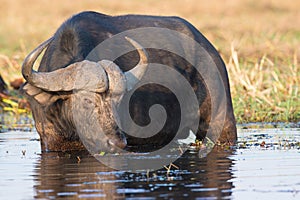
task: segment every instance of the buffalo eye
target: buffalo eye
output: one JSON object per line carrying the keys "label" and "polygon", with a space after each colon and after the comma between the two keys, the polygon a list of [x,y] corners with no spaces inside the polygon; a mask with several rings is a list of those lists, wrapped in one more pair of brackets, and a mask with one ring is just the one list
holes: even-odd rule
{"label": "buffalo eye", "polygon": [[90,99],[86,98],[84,100],[84,104],[92,104],[92,101]]}
{"label": "buffalo eye", "polygon": [[84,104],[82,105],[84,109],[90,109],[94,107],[93,101],[92,100],[88,98],[84,98],[82,102]]}

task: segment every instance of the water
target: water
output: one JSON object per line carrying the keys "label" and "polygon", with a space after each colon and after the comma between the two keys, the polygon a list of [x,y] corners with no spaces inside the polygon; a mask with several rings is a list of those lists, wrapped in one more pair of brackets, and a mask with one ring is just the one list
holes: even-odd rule
{"label": "water", "polygon": [[300,199],[300,129],[294,128],[285,128],[283,129],[239,129],[239,141],[235,149],[225,149],[216,148],[204,159],[198,158],[197,151],[192,149],[167,169],[163,168],[154,172],[144,171],[138,174],[113,170],[101,164],[94,158],[90,156],[85,152],[69,153],[45,153],[41,154],[38,136],[35,132],[28,132],[12,131],[0,134],[0,199],[136,199],[251,199]]}

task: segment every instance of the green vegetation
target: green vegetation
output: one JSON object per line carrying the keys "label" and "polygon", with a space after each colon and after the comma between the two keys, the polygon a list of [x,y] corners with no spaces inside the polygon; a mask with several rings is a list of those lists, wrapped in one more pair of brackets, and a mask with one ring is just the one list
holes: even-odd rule
{"label": "green vegetation", "polygon": [[183,17],[196,26],[216,47],[220,52],[228,68],[235,113],[238,122],[270,121],[300,121],[299,89],[300,75],[299,65],[300,51],[300,1],[288,0],[283,1],[279,0],[270,1],[266,0],[257,1],[249,0],[241,1],[237,0],[223,1],[213,0],[209,1],[199,0],[167,0],[163,1],[151,0],[123,0],[97,1],[91,0],[79,1],[67,0],[63,1],[55,0],[50,1],[24,0],[11,1],[7,0],[0,0],[1,7],[0,18],[0,73],[7,82],[21,76],[20,67],[23,59],[36,45],[50,37],[61,23],[72,15],[84,10],[93,10],[113,15],[131,13],[161,15],[174,15]]}
{"label": "green vegetation", "polygon": [[232,57],[227,65],[231,81],[233,102],[235,109],[235,114],[238,122],[254,122],[261,121],[266,122],[289,121],[298,121],[300,118],[300,105],[298,88],[300,80],[300,72],[298,69],[296,55],[295,56],[294,63],[288,64],[285,68],[273,67],[279,64],[273,63],[273,62],[264,55],[257,63],[253,64],[247,62],[240,63],[236,52],[233,48]]}
{"label": "green vegetation", "polygon": [[30,110],[28,107],[24,107],[24,100],[20,98],[8,97],[0,96],[0,132],[11,129],[26,130],[31,130],[33,127],[33,122]]}

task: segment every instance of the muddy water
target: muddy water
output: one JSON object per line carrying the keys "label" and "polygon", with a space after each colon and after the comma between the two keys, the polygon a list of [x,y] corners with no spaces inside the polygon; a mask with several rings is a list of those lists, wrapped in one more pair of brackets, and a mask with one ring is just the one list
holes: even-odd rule
{"label": "muddy water", "polygon": [[196,151],[192,149],[169,168],[171,170],[163,169],[148,173],[144,171],[138,174],[113,170],[103,165],[85,152],[67,153],[41,153],[37,134],[33,132],[24,132],[12,131],[0,134],[0,199],[113,199],[217,199],[221,198],[230,199],[300,199],[300,129],[294,128],[282,129],[240,129],[238,146],[234,149],[221,150],[217,148],[204,159],[199,159]]}

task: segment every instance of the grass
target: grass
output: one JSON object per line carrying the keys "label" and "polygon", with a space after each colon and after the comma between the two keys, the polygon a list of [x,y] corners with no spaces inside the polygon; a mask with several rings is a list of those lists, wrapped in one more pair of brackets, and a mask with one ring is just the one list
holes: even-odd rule
{"label": "grass", "polygon": [[227,64],[227,68],[230,76],[232,91],[233,102],[235,109],[235,114],[238,122],[252,122],[261,121],[265,122],[282,121],[298,121],[300,118],[300,106],[299,97],[300,93],[298,88],[300,81],[300,72],[298,68],[298,63],[297,56],[295,53],[293,63],[292,63],[283,68],[275,67],[277,64],[273,62],[265,54],[258,62],[254,63],[245,61],[243,62],[239,61],[238,54],[232,46],[232,54]]}
{"label": "grass", "polygon": [[32,130],[33,126],[33,122],[31,114],[29,109],[22,106],[22,101],[24,102],[23,100],[19,98],[10,97],[6,97],[2,96],[0,96],[0,132],[1,132],[12,129],[15,130]]}
{"label": "grass", "polygon": [[200,0],[167,0],[163,1],[153,0],[108,0],[99,1],[89,0],[81,1],[67,0],[63,1],[55,0],[50,1],[30,0],[18,0],[14,1],[0,0],[0,72],[7,82],[21,76],[20,67],[25,56],[37,45],[51,36],[63,21],[72,15],[84,10],[93,10],[104,13],[114,15],[131,13],[140,14],[163,15],[174,15],[183,17],[194,25],[211,41],[221,54],[227,66],[229,74],[235,114],[238,122],[271,121],[300,121],[299,86],[300,74],[299,70],[300,48],[300,17],[300,1],[288,0],[283,1],[279,0],[263,0],[259,1],[247,0],[242,1],[236,0],[221,1],[215,0],[208,1]]}

